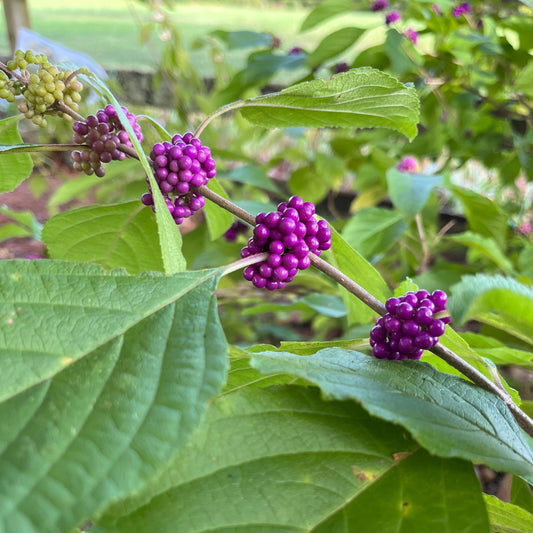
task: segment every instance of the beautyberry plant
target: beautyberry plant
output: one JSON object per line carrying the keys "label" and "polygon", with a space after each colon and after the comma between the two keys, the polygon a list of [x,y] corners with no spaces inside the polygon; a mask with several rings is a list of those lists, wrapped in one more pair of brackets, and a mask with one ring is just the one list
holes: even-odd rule
{"label": "beautyberry plant", "polygon": [[[415,89],[376,69],[343,69],[336,76],[299,83],[279,92],[235,101],[212,111],[193,132],[173,136],[150,120],[162,141],[148,145],[134,115],[121,105],[103,83],[87,72],[79,75],[101,91],[107,105],[93,114],[80,115],[65,93],[74,75],[65,73],[63,98],[33,112],[74,118],[75,170],[102,177],[108,161],[140,163],[136,186],[149,191],[133,201],[76,208],[52,216],[41,232],[50,260],[0,260],[0,530],[28,533],[64,533],[92,529],[105,533],[231,530],[237,522],[246,531],[323,530],[397,530],[400,522],[416,530],[454,533],[504,531],[516,514],[527,527],[528,510],[482,496],[472,465],[484,462],[497,471],[509,471],[519,483],[533,482],[533,451],[521,428],[533,437],[533,420],[518,406],[518,396],[451,327],[445,291],[416,289],[395,298],[381,273],[342,237],[343,221],[320,218],[304,195],[268,187],[270,197],[251,213],[225,189],[211,152],[199,138],[212,122],[231,110],[261,128],[341,128],[355,138],[365,129],[387,127],[391,145],[397,132],[413,139],[417,134],[418,100]],[[258,295],[246,282],[259,289],[270,310],[288,304],[293,309],[357,325],[358,338],[317,337],[311,342],[228,346],[215,295]],[[21,151],[42,150],[42,145],[20,144],[17,116],[3,120],[0,132],[12,145],[0,144],[0,156],[10,171],[0,182],[6,190],[27,176]],[[483,280],[501,298],[520,290],[522,316],[483,312],[492,327],[508,323],[524,345],[530,341],[528,303],[533,296],[514,279],[496,284]],[[0,94],[25,100],[27,52],[12,65],[1,64]],[[187,270],[185,255],[206,235],[214,252],[198,269]],[[238,259],[238,245],[229,243],[245,228],[235,217],[254,228]],[[461,293],[481,309],[496,298],[478,298],[478,282]],[[207,226],[189,232],[183,221],[210,201],[214,203],[193,221]],[[415,160],[403,161],[402,179],[417,179]],[[389,495],[386,514],[375,506],[377,493]],[[443,372],[434,355],[446,362],[458,376]],[[53,79],[55,71],[41,58],[35,59]],[[243,488],[250,486],[258,493],[242,500]],[[266,207],[280,191],[277,209]],[[331,159],[322,154],[323,169],[329,170]],[[443,487],[461,488],[443,498]],[[49,148],[72,151],[72,143]],[[409,513],[410,509],[429,509],[430,513]],[[290,285],[301,270],[299,286]],[[469,318],[469,308],[455,313]]]}

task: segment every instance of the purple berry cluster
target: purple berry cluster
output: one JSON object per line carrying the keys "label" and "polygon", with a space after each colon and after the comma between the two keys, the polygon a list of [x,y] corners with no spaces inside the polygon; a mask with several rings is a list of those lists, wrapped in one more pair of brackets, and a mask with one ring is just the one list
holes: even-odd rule
{"label": "purple berry cluster", "polygon": [[437,344],[439,337],[444,333],[446,324],[450,322],[450,317],[445,314],[441,314],[445,309],[447,298],[446,292],[437,290],[430,294],[427,290],[422,289],[415,292],[410,291],[398,298],[394,297],[388,299],[385,305],[387,312],[384,316],[380,318],[370,332],[370,342],[375,358],[394,360],[410,359],[419,360],[424,350],[431,348]]}
{"label": "purple berry cluster", "polygon": [[[94,115],[90,115],[83,121],[74,122],[73,127],[74,132],[73,141],[78,144],[87,146],[82,149],[71,152],[75,170],[84,172],[89,175],[93,174],[102,178],[105,174],[103,164],[115,160],[121,161],[126,157],[125,153],[118,148],[122,144],[132,148],[132,144],[126,131],[121,123],[116,110],[113,105],[107,105],[104,110],[100,110]],[[139,141],[143,141],[143,136],[135,115],[129,112],[126,107],[122,108]]]}
{"label": "purple berry cluster", "polygon": [[286,202],[279,203],[277,211],[266,213],[261,213],[256,216],[256,225],[253,230],[253,236],[241,251],[242,258],[265,252],[270,253],[267,259],[244,268],[243,277],[258,288],[265,288],[269,290],[282,289],[285,285],[293,280],[297,272],[308,268],[311,264],[309,252],[320,255],[322,251],[331,248],[331,229],[325,220],[316,220],[314,216],[315,206],[310,202],[304,202],[299,196],[293,196]]}
{"label": "purple berry cluster", "polygon": [[[181,224],[185,218],[189,217],[205,205],[205,198],[193,189],[207,184],[210,178],[216,177],[216,165],[209,148],[202,146],[202,142],[189,132],[182,135],[175,135],[170,142],[156,143],[150,153],[150,157],[155,179],[167,203],[169,210],[177,224]],[[153,197],[149,186],[150,192],[144,194],[141,199],[144,204],[154,206]]]}

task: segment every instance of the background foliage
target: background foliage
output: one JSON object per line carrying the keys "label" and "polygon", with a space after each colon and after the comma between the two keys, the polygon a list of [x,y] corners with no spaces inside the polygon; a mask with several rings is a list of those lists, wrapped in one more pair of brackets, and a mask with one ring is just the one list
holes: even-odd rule
{"label": "background foliage", "polygon": [[[69,157],[44,157],[49,142],[70,143],[70,127],[57,119],[48,131],[37,132],[20,120],[15,106],[7,107],[0,125],[0,190],[7,193],[28,182],[37,196],[47,190],[46,174],[63,172],[62,183],[49,197],[44,228],[31,210],[1,209],[8,222],[0,228],[1,240],[31,236],[45,245],[46,261],[0,261],[0,390],[0,531],[178,531],[449,532],[530,531],[533,520],[533,458],[530,438],[521,430],[500,398],[476,386],[430,351],[419,362],[379,361],[369,356],[368,332],[378,314],[322,273],[309,268],[283,291],[261,292],[222,267],[236,260],[250,233],[229,213],[213,203],[179,231],[160,208],[155,215],[138,201],[151,171],[146,156],[154,142],[199,126],[205,116],[215,113],[200,135],[217,159],[218,176],[209,187],[253,214],[270,210],[293,193],[313,202],[333,228],[333,247],[323,257],[379,300],[419,287],[448,290],[453,321],[441,343],[509,392],[514,402],[531,414],[531,386],[513,380],[532,371],[533,319],[531,125],[531,9],[526,2],[473,2],[458,16],[453,2],[399,2],[373,13],[370,1],[326,0],[306,6],[299,32],[283,38],[268,32],[213,27],[190,45],[177,21],[189,6],[143,2],[147,21],[139,30],[142,43],[158,41],[154,82],[170,89],[166,109],[138,108],[145,141],[136,147],[141,160],[112,163],[103,179],[71,174]],[[477,477],[482,464],[513,479],[504,500],[484,494]],[[100,102],[86,100],[85,116],[110,102],[117,106],[128,97],[92,75],[83,80],[99,93]],[[205,54],[213,77],[207,84],[194,53]],[[398,10],[400,20],[386,25],[384,16]],[[217,109],[229,104],[233,112],[219,115]]]}

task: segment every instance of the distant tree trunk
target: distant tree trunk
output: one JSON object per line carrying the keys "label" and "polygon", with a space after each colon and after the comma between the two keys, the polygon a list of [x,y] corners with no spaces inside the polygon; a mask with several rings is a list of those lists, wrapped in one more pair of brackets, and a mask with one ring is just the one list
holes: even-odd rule
{"label": "distant tree trunk", "polygon": [[28,9],[26,0],[3,0],[6,23],[12,53],[14,54],[16,47],[17,32],[20,27],[31,28]]}

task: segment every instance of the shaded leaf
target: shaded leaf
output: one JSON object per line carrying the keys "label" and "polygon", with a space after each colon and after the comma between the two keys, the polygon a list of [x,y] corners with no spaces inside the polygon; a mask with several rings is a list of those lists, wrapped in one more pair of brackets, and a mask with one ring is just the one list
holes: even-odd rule
{"label": "shaded leaf", "polygon": [[403,425],[430,452],[441,457],[458,457],[486,464],[496,470],[514,473],[529,482],[533,479],[533,452],[523,437],[520,429],[504,403],[496,396],[457,377],[437,372],[432,366],[420,362],[406,361],[399,362],[378,360],[358,352],[329,348],[306,357],[298,356],[285,352],[265,352],[252,354],[252,365],[263,372],[285,372],[308,380],[318,385],[326,396],[335,399],[352,399],[358,401],[373,415]]}
{"label": "shaded leaf", "polygon": [[[488,523],[477,481],[470,465],[458,460],[442,460],[414,450],[412,441],[404,437],[400,429],[371,417],[355,404],[321,401],[316,391],[299,387],[277,387],[276,390],[262,389],[243,390],[215,399],[208,413],[206,421],[183,450],[167,473],[142,494],[113,507],[96,528],[97,533],[126,532],[152,530],[162,533],[180,531],[191,533],[240,531],[244,533],[334,531],[353,532],[400,531],[404,533],[460,533],[471,525],[481,532],[488,532]],[[390,513],[370,512],[382,508],[383,500],[375,492],[385,493]],[[405,529],[398,530],[398,518],[405,519]],[[445,489],[451,485],[457,490],[451,497]],[[406,500],[411,505],[408,516],[403,505]],[[342,530],[329,526],[341,522]],[[363,517],[359,512],[364,504],[366,513]],[[422,484],[424,491],[416,489]]]}

